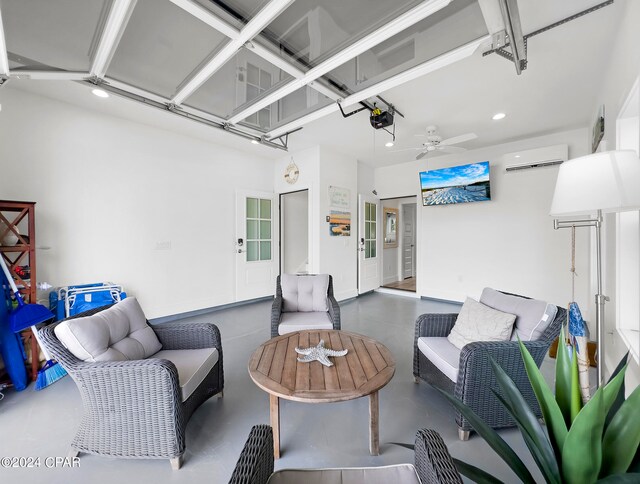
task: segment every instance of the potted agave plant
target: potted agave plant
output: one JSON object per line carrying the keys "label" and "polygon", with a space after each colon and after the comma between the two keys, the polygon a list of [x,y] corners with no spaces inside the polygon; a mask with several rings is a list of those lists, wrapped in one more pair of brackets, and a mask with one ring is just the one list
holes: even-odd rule
{"label": "potted agave plant", "polygon": [[[572,347],[572,357],[565,351],[557,351],[555,394],[551,390],[525,346],[520,341],[520,348],[528,376],[540,406],[546,427],[546,431],[528,405],[514,383],[497,363],[491,361],[501,392],[493,392],[514,418],[528,448],[545,481],[552,484],[629,483],[640,483],[640,387],[636,388],[625,400],[624,376],[627,369],[626,356],[619,364],[607,384],[599,388],[587,403],[583,405],[580,390],[576,352]],[[528,484],[537,482],[522,461],[496,431],[488,426],[468,407],[452,396],[441,392],[471,423],[477,432],[507,464],[521,481]],[[455,465],[461,474],[478,483],[500,483],[492,475],[476,467],[455,459]],[[560,341],[565,341],[563,332]]]}

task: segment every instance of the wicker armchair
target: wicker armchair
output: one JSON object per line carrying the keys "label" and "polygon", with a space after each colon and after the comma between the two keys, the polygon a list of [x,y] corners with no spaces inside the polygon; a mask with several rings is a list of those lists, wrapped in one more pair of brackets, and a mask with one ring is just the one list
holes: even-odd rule
{"label": "wicker armchair", "polygon": [[[505,370],[538,417],[542,417],[538,403],[526,373],[517,341],[481,342],[470,343],[463,347],[460,354],[457,381],[454,382],[432,363],[418,348],[418,337],[444,337],[448,336],[456,321],[458,314],[422,314],[415,322],[413,373],[416,383],[422,380],[453,395],[468,406],[489,425],[494,428],[512,427],[516,425],[515,421],[495,396],[491,389],[499,390],[499,386],[489,361],[489,355]],[[539,368],[552,342],[559,334],[562,325],[566,318],[566,310],[558,306],[555,318],[539,339],[524,342]],[[460,440],[467,440],[473,427],[456,409],[456,420]]]}
{"label": "wicker armchair", "polygon": [[[275,337],[279,335],[279,328],[282,319],[284,303],[283,299],[281,283],[281,276],[277,276],[276,283],[276,294],[272,304],[271,319],[271,338]],[[327,294],[328,320],[332,325],[334,330],[341,330],[340,308],[334,296],[333,287],[333,280],[330,274]],[[307,275],[299,275],[298,277],[314,276],[313,274]],[[309,327],[309,329],[316,329],[318,328]]]}
{"label": "wicker armchair", "polygon": [[[185,446],[185,429],[190,416],[202,403],[215,394],[222,394],[224,383],[222,346],[220,333],[216,325],[204,323],[169,323],[152,327],[164,349],[171,350],[216,348],[218,352],[218,361],[202,382],[183,403],[176,365],[165,359],[150,358],[142,360],[95,362],[86,362],[78,359],[59,341],[54,332],[56,324],[45,327],[39,331],[42,343],[49,352],[67,371],[76,383],[81,395],[84,409],[79,428],[71,444],[70,457],[82,452],[121,458],[143,458],[170,459],[173,469],[181,467]],[[68,318],[72,319],[92,315],[111,306],[90,310]]]}
{"label": "wicker armchair", "polygon": [[[415,468],[422,484],[462,484],[462,480],[456,469],[452,459],[443,440],[439,434],[433,430],[423,429],[417,432],[415,442]],[[274,470],[273,445],[273,436],[271,427],[267,425],[257,425],[252,428],[243,450],[238,460],[229,484],[266,484]],[[373,469],[375,473],[378,469]]]}

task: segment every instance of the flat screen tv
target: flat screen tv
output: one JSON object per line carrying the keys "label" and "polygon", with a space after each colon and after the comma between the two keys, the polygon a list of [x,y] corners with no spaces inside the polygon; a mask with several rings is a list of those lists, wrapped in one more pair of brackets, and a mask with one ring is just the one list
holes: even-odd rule
{"label": "flat screen tv", "polygon": [[435,170],[420,172],[421,191],[423,206],[451,204],[491,200],[489,169],[489,161],[480,162]]}

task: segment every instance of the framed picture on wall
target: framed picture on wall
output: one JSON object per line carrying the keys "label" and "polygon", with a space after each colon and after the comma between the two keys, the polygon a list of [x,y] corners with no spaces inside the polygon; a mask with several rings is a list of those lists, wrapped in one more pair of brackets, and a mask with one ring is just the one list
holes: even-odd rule
{"label": "framed picture on wall", "polygon": [[398,223],[398,208],[383,207],[384,217],[384,248],[393,248],[398,247],[397,227]]}
{"label": "framed picture on wall", "polygon": [[332,210],[331,211],[329,219],[330,225],[330,236],[350,236],[351,222],[351,213],[342,211]]}
{"label": "framed picture on wall", "polygon": [[594,123],[592,131],[592,153],[596,152],[604,135],[605,129],[605,108],[604,104],[600,106],[597,117]]}

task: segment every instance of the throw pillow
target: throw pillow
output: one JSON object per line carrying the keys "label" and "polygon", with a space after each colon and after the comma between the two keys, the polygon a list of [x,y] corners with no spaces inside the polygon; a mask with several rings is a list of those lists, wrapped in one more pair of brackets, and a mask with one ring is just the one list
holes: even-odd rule
{"label": "throw pillow", "polygon": [[148,325],[146,318],[139,304],[135,298],[129,297],[114,305],[93,315],[63,321],[55,327],[54,332],[63,345],[75,356],[84,361],[94,362],[101,361],[117,361],[146,359],[163,348],[152,328]]}
{"label": "throw pillow", "polygon": [[479,341],[500,341],[509,340],[512,333],[514,323],[516,316],[493,309],[470,298],[467,298],[463,305],[449,336],[448,339],[453,345],[460,349],[468,343]]}
{"label": "throw pillow", "polygon": [[546,329],[555,318],[557,311],[557,306],[548,303],[544,301],[506,294],[488,287],[483,290],[480,300],[480,302],[494,309],[516,315],[516,318],[512,340],[517,340],[516,334],[522,341],[529,341],[539,339]]}

